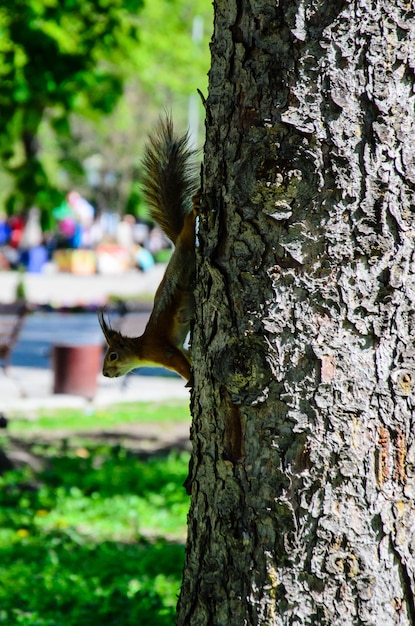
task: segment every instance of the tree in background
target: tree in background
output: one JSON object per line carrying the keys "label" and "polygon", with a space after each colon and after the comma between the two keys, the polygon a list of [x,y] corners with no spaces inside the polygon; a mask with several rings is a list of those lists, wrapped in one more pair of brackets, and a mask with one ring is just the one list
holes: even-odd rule
{"label": "tree in background", "polygon": [[[139,84],[143,94],[152,82],[154,93],[163,94],[161,107],[166,105],[166,93],[185,83],[186,70],[180,70],[178,50],[189,50],[182,37],[179,44],[174,38],[182,30],[188,28],[187,39],[191,42],[192,3],[180,0],[149,3],[142,17],[143,0],[116,0],[109,3],[105,0],[16,0],[12,2],[0,0],[0,78],[2,85],[0,97],[0,155],[3,189],[7,189],[6,205],[9,212],[24,210],[35,203],[42,208],[51,208],[57,199],[56,187],[66,188],[83,177],[82,160],[96,153],[109,152],[116,176],[122,177],[121,168],[126,167],[131,171],[137,153],[132,154],[129,161],[119,159],[121,152],[138,150],[133,138],[138,135],[137,126],[143,119],[143,104],[154,106],[154,98],[137,97],[134,85]],[[194,50],[187,60],[187,74],[191,75],[189,68],[198,66],[193,61],[197,55]],[[113,123],[105,124],[102,118],[111,114]],[[165,49],[164,70],[159,70]],[[154,29],[158,18],[160,29]],[[207,59],[207,46],[203,57]],[[146,32],[150,29],[150,41]]]}
{"label": "tree in background", "polygon": [[0,8],[0,78],[2,85],[0,100],[0,156],[3,167],[14,179],[15,186],[7,201],[9,211],[27,209],[33,202],[41,206],[50,200],[50,184],[39,158],[38,131],[46,111],[55,134],[69,134],[69,113],[78,112],[87,115],[97,111],[107,113],[111,111],[122,92],[124,62],[131,44],[138,41],[137,11],[143,5],[141,0],[120,1],[109,4],[103,0],[68,0],[60,1],[16,0],[12,3],[2,1]]}
{"label": "tree in background", "polygon": [[[148,135],[153,129],[160,115],[166,110],[171,111],[177,131],[182,133],[191,122],[189,111],[190,105],[197,107],[201,121],[204,115],[197,89],[206,94],[210,56],[208,44],[211,36],[213,20],[212,5],[204,0],[159,0],[145,4],[138,17],[140,33],[138,45],[131,49],[130,58],[133,69],[125,82],[123,94],[111,115],[92,120],[79,115],[72,116],[73,136],[59,146],[68,168],[73,164],[86,161],[88,166],[91,155],[99,169],[94,175],[99,184],[94,190],[96,204],[101,208],[135,213],[142,208],[140,186],[140,165],[143,147]],[[204,140],[202,122],[193,130],[198,147]],[[85,183],[79,175],[79,185]],[[46,126],[42,131],[49,132]]]}
{"label": "tree in background", "polygon": [[415,265],[414,247],[415,115],[415,19],[409,3],[397,1],[217,0],[207,112],[207,135],[199,232],[199,265],[193,345],[194,374],[192,439],[193,453],[188,485],[192,492],[187,553],[177,621],[180,626],[339,625],[415,625],[415,423],[414,419]]}

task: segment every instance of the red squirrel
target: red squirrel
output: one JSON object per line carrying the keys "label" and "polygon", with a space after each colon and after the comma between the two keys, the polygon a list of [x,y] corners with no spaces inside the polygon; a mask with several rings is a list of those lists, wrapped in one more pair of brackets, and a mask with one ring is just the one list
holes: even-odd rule
{"label": "red squirrel", "polygon": [[150,137],[144,152],[142,184],[151,219],[155,221],[175,246],[163,278],[155,294],[153,309],[144,332],[140,337],[127,337],[112,328],[101,310],[97,315],[108,346],[104,359],[103,374],[108,377],[119,377],[137,367],[148,365],[160,365],[176,372],[188,381],[191,373],[191,362],[189,353],[184,344],[189,331],[194,309],[193,293],[195,277],[195,223],[198,207],[198,196],[194,195],[198,188],[195,159],[196,151],[190,148],[188,134],[179,137],[174,134],[172,120],[168,117],[161,120],[155,133]]}

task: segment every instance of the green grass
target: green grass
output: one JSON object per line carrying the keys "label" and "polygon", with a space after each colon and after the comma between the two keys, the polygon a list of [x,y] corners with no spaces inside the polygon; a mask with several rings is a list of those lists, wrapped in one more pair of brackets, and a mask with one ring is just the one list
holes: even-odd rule
{"label": "green grass", "polygon": [[[25,448],[43,462],[37,471],[30,467],[4,473],[0,478],[0,623],[9,626],[169,626],[174,624],[175,607],[180,586],[189,500],[182,485],[187,475],[189,454],[176,452],[144,458],[122,447],[93,442],[79,447],[72,441],[55,439],[53,444],[28,443],[28,427],[77,428],[93,420],[96,428],[138,420],[163,419],[177,408],[177,419],[188,419],[188,409],[184,406],[147,404],[143,406],[131,405],[98,410],[99,415],[85,415],[81,410],[39,415],[39,421],[12,423],[11,435],[16,440],[21,428]],[[0,446],[7,451],[8,442],[4,436]]]}
{"label": "green grass", "polygon": [[0,589],[0,623],[9,626],[19,625],[28,626],[138,626],[171,626],[174,622],[174,607],[176,600],[178,576],[178,564],[182,559],[182,551],[180,547],[163,543],[155,544],[118,545],[110,542],[102,544],[80,544],[70,539],[57,535],[49,541],[47,547],[43,540],[31,540],[9,547],[0,553],[5,564],[1,566],[2,578]]}
{"label": "green grass", "polygon": [[190,420],[189,402],[181,401],[170,401],[168,402],[144,402],[124,403],[103,407],[93,407],[89,410],[77,409],[57,409],[49,410],[43,409],[35,415],[35,419],[28,419],[24,413],[15,413],[10,421],[10,432],[13,434],[23,430],[28,431],[43,429],[101,429],[117,425],[148,422],[165,422],[171,423]]}

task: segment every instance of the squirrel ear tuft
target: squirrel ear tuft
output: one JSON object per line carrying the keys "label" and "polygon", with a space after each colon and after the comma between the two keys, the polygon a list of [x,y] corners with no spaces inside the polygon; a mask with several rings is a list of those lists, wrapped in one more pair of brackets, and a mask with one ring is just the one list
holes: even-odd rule
{"label": "squirrel ear tuft", "polygon": [[112,329],[109,322],[109,318],[108,317],[108,322],[105,320],[104,311],[103,309],[97,312],[99,324],[100,324],[102,331],[108,343],[114,331]]}

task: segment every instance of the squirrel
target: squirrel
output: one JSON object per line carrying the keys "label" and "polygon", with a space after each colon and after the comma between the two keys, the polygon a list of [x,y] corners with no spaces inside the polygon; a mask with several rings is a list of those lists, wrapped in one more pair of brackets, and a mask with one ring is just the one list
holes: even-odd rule
{"label": "squirrel", "polygon": [[162,280],[155,294],[153,309],[143,334],[139,337],[127,337],[111,327],[102,310],[97,315],[108,346],[103,362],[103,375],[107,377],[119,377],[137,367],[148,365],[160,365],[176,372],[189,382],[191,372],[191,358],[184,344],[189,331],[194,309],[195,257],[195,224],[199,202],[195,157],[197,151],[190,148],[188,132],[180,137],[174,134],[172,120],[167,116],[160,120],[157,130],[150,137],[144,151],[142,184],[144,196],[148,204],[151,219],[159,225],[167,237],[174,243],[175,247]]}

